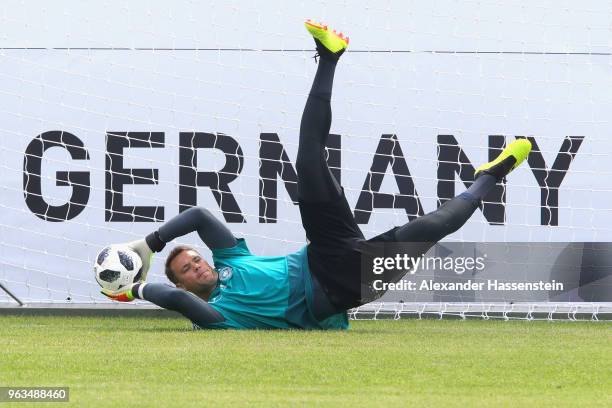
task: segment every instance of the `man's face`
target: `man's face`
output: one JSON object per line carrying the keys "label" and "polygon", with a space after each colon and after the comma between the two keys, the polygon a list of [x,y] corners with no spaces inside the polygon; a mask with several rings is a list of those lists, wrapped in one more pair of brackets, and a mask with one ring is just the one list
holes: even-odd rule
{"label": "man's face", "polygon": [[203,291],[209,290],[217,284],[218,276],[217,272],[205,261],[197,251],[193,250],[186,250],[178,254],[171,262],[169,266],[173,271],[178,282],[176,286],[197,294]]}

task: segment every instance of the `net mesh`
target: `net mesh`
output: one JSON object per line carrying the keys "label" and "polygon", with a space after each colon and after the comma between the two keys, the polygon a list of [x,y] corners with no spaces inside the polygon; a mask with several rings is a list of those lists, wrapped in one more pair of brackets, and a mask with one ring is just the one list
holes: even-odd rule
{"label": "net mesh", "polygon": [[[583,242],[612,240],[610,121],[612,80],[610,46],[612,16],[605,1],[585,5],[540,1],[521,6],[447,1],[422,3],[312,2],[290,5],[282,3],[171,3],[159,9],[144,2],[114,2],[86,7],[60,1],[49,7],[14,3],[14,13],[1,15],[5,34],[0,39],[0,130],[4,135],[0,140],[0,282],[25,303],[105,303],[93,278],[92,266],[98,251],[109,243],[137,240],[189,205],[202,205],[226,222],[235,235],[246,237],[253,254],[278,255],[295,251],[306,243],[296,204],[295,165],[300,116],[315,69],[313,45],[302,26],[303,19],[316,16],[349,34],[352,44],[339,65],[335,80],[329,162],[342,184],[360,226],[368,238],[428,212],[469,185],[473,168],[484,162],[516,137],[529,137],[536,147],[528,163],[515,171],[486,201],[464,228],[446,238],[447,242]],[[409,305],[395,300],[355,309],[354,316],[451,314],[486,316],[499,309],[502,317],[529,317],[542,310],[537,302],[520,308],[509,300],[500,306],[457,302]],[[544,304],[546,317],[600,314],[602,303],[554,304]],[[156,255],[150,281],[166,281],[161,267],[168,250]],[[177,242],[194,245],[210,255],[194,235]],[[0,303],[13,304],[13,299],[0,290]]]}

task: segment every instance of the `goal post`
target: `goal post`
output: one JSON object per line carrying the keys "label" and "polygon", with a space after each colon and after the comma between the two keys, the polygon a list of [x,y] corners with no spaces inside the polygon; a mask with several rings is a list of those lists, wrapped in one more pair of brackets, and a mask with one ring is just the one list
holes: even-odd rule
{"label": "goal post", "polygon": [[[466,225],[441,243],[520,244],[535,250],[602,243],[603,261],[594,265],[556,254],[542,266],[506,271],[508,282],[532,282],[538,273],[560,274],[573,282],[571,297],[541,292],[532,299],[513,297],[507,292],[495,296],[442,296],[436,289],[417,294],[397,293],[352,311],[353,318],[440,316],[567,319],[608,317],[612,303],[612,262],[607,263],[607,242],[612,241],[611,139],[612,85],[611,26],[597,15],[608,15],[605,2],[572,6],[581,17],[568,22],[567,11],[551,3],[540,5],[410,4],[391,2],[380,8],[331,2],[325,8],[305,2],[299,7],[266,3],[233,7],[219,2],[168,5],[164,10],[143,4],[113,1],[84,10],[60,2],[49,8],[19,5],[16,15],[1,17],[6,34],[0,40],[0,169],[0,285],[0,305],[17,304],[9,292],[25,304],[64,304],[108,305],[92,276],[96,252],[107,244],[140,239],[173,216],[194,205],[207,207],[260,256],[291,253],[306,244],[298,210],[295,163],[301,114],[316,67],[312,41],[303,28],[303,19],[317,16],[351,35],[350,47],[337,66],[332,102],[333,120],[328,146],[328,164],[341,184],[366,239],[425,214],[461,192],[473,182],[473,169],[494,157],[508,142],[527,137],[535,147],[527,162],[494,189]],[[155,256],[149,281],[165,281],[162,265],[169,248]],[[179,240],[211,255],[194,234]],[[84,21],[97,21],[85,30]]]}

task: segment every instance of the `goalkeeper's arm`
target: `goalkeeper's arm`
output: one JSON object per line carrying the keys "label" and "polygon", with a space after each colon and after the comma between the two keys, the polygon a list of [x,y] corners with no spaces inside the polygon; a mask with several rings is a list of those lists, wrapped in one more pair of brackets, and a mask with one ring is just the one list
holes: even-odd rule
{"label": "goalkeeper's arm", "polygon": [[190,233],[196,231],[202,240],[210,249],[229,248],[236,245],[237,241],[229,229],[206,209],[199,207],[193,207],[172,218],[156,231],[148,235],[145,240],[150,249],[155,252],[160,252],[166,244],[176,238]]}
{"label": "goalkeeper's arm", "polygon": [[190,233],[196,230],[202,240],[210,249],[227,248],[231,248],[237,244],[237,240],[225,225],[217,219],[206,209],[199,207],[193,207],[179,214],[171,219],[156,231],[152,232],[143,239],[127,243],[126,245],[136,252],[140,256],[143,265],[140,272],[140,281],[145,281],[151,263],[153,252],[158,252],[162,251],[166,244],[176,238]]}
{"label": "goalkeeper's arm", "polygon": [[204,300],[190,292],[161,283],[136,283],[118,292],[101,291],[103,294],[114,300],[128,302],[137,299],[144,299],[166,309],[179,312],[199,327],[204,328],[211,324],[223,322],[225,318]]}

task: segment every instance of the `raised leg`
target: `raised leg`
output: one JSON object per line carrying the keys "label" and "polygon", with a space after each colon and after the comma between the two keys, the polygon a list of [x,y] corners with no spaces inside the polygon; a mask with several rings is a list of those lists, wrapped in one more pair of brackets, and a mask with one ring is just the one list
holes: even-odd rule
{"label": "raised leg", "polygon": [[301,121],[298,154],[296,164],[298,179],[298,196],[301,201],[310,202],[329,202],[341,196],[342,191],[341,187],[327,166],[325,155],[325,148],[331,124],[332,117],[330,104],[335,70],[338,60],[348,45],[348,39],[330,30],[326,26],[307,20],[306,27],[313,37],[316,43],[319,61],[316,74],[308,97]]}
{"label": "raised leg", "polygon": [[337,181],[328,168],[325,156],[325,147],[331,124],[332,116],[330,103],[336,62],[332,59],[321,57],[308,99],[301,119],[298,154],[296,163],[298,179],[298,195],[300,200],[311,202],[320,202],[329,201],[341,195],[341,188]]}
{"label": "raised leg", "polygon": [[476,169],[476,180],[467,191],[447,202],[435,211],[410,222],[395,230],[395,240],[403,242],[427,242],[434,243],[462,227],[472,215],[484,197],[496,183],[521,164],[527,157],[531,149],[531,143],[525,139],[520,139],[509,144],[496,159],[483,165]]}

